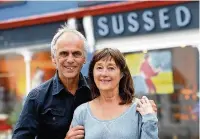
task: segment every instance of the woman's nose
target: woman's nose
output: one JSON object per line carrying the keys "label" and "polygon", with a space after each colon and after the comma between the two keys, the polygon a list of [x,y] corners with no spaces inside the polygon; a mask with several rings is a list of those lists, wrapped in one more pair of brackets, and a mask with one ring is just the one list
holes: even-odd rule
{"label": "woman's nose", "polygon": [[103,76],[107,76],[108,74],[108,70],[105,68],[104,68],[101,73],[102,73]]}

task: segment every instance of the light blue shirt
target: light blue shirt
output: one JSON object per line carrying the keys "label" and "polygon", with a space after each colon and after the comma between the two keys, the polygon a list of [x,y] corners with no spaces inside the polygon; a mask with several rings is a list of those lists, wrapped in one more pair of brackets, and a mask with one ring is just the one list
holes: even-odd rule
{"label": "light blue shirt", "polygon": [[72,127],[74,127],[78,125],[83,125],[85,129],[85,139],[158,139],[158,120],[155,114],[148,114],[143,116],[138,112],[136,110],[136,105],[137,103],[135,102],[122,114],[118,117],[114,119],[110,120],[100,120],[94,117],[92,113],[88,102],[81,105],[75,110],[72,122]]}

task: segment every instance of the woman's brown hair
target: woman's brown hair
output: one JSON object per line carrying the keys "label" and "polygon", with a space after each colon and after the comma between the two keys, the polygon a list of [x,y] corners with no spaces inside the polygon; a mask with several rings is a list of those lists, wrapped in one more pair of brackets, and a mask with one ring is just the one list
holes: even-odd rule
{"label": "woman's brown hair", "polygon": [[105,49],[98,50],[95,52],[89,66],[89,71],[88,75],[90,80],[90,85],[92,96],[93,99],[99,96],[100,96],[100,94],[99,90],[96,85],[94,81],[93,70],[96,62],[103,59],[104,60],[109,60],[113,59],[120,70],[123,76],[122,77],[119,84],[119,95],[121,99],[120,105],[126,104],[130,104],[132,101],[134,97],[134,93],[133,82],[130,72],[127,66],[126,61],[123,55],[118,49],[108,48],[103,48]]}

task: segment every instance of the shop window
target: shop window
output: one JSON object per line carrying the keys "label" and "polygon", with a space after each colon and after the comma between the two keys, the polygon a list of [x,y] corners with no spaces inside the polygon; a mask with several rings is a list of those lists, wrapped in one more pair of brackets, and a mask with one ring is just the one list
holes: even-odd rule
{"label": "shop window", "polygon": [[25,92],[25,66],[24,62],[23,57],[19,55],[8,54],[6,55],[1,55],[0,58],[0,100],[0,113],[8,114],[12,112],[14,108],[18,102],[22,100],[23,95]]}
{"label": "shop window", "polygon": [[52,77],[54,76],[56,68],[55,70],[55,68],[52,63],[51,58],[51,56],[50,51],[40,51],[42,52],[37,52],[33,55],[31,63],[31,88],[35,88],[36,87],[42,83],[48,80]]}
{"label": "shop window", "polygon": [[129,68],[133,78],[135,91],[137,97],[141,97],[143,95],[147,96],[155,101],[158,107],[159,129],[160,139],[170,139],[174,138],[179,139],[198,139],[199,137],[199,93],[198,95],[199,90],[198,86],[199,82],[199,59],[199,54],[197,48],[191,46],[183,47],[179,47],[167,49],[149,51],[146,53],[141,52],[127,53],[124,54]]}

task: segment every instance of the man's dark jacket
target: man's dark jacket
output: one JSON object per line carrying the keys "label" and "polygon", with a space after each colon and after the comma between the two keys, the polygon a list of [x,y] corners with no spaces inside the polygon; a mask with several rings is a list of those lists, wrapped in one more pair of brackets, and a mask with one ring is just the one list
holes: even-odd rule
{"label": "man's dark jacket", "polygon": [[39,86],[31,91],[28,95],[25,102],[22,112],[16,125],[14,130],[12,139],[64,139],[71,123],[72,117],[73,117],[73,113],[77,106],[81,104],[91,100],[91,93],[87,82],[87,78],[80,74],[80,78],[77,91],[76,91],[75,95],[73,95],[65,89],[59,78],[57,72],[54,77]]}

